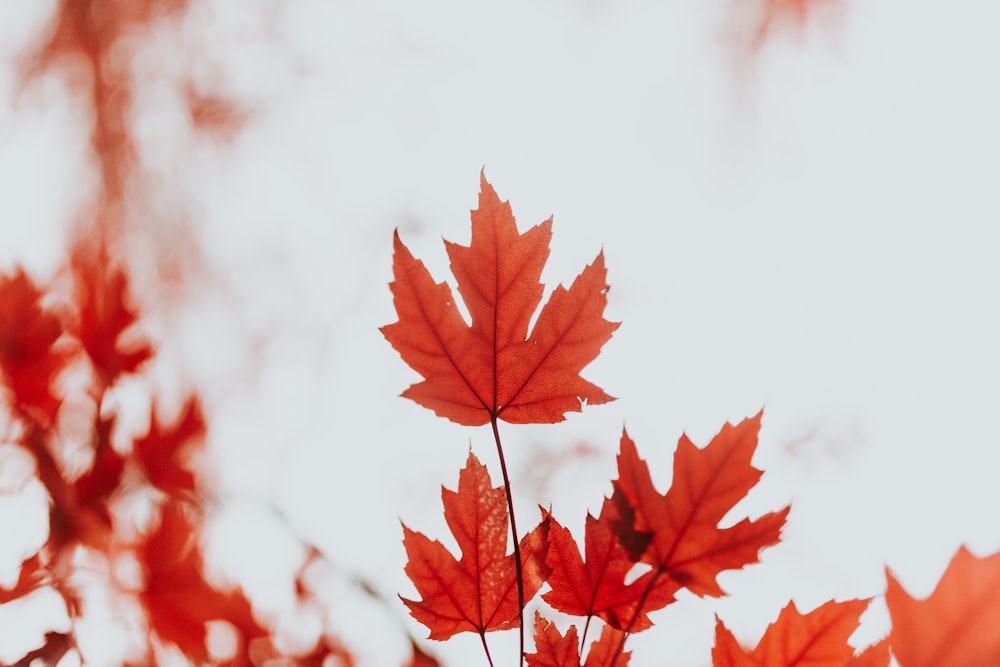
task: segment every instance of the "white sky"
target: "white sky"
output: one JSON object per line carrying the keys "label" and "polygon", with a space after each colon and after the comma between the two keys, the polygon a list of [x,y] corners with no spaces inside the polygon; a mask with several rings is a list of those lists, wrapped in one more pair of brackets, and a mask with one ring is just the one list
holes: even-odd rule
{"label": "white sky", "polygon": [[[702,445],[723,425],[766,409],[756,464],[767,473],[744,507],[751,516],[793,502],[784,543],[765,552],[764,563],[721,578],[730,599],[681,601],[652,617],[658,627],[632,639],[633,665],[708,666],[716,612],[742,641],[753,642],[791,597],[805,610],[832,598],[880,596],[887,565],[914,594],[927,595],[960,543],[982,555],[1000,550],[1000,442],[995,429],[1000,413],[1000,261],[1000,83],[999,8],[986,1],[854,0],[838,24],[813,26],[802,39],[782,33],[740,72],[723,37],[728,0],[695,3],[616,0],[464,1],[218,2],[220,14],[196,13],[184,33],[209,44],[231,83],[258,111],[232,147],[204,147],[174,137],[168,88],[151,76],[139,131],[162,179],[158,186],[195,231],[209,268],[181,305],[152,314],[152,325],[165,337],[163,378],[193,382],[206,395],[212,419],[212,447],[225,487],[242,499],[225,528],[233,544],[252,544],[229,561],[229,573],[272,552],[259,507],[274,503],[346,570],[363,573],[387,595],[414,593],[404,574],[399,518],[415,529],[445,539],[438,486],[454,487],[469,444],[496,471],[489,429],[459,428],[396,396],[416,379],[376,330],[395,319],[388,290],[393,227],[439,280],[449,278],[441,237],[465,244],[482,166],[502,198],[509,198],[522,229],[554,214],[553,252],[544,276],[549,286],[570,281],[603,247],[611,285],[609,317],[624,323],[585,375],[621,400],[571,416],[564,425],[503,428],[513,471],[524,471],[538,451],[559,452],[583,440],[602,451],[593,459],[568,459],[541,494],[514,480],[524,524],[540,501],[576,531],[608,491],[623,423],[665,490],[673,447],[682,430]],[[86,173],[86,131],[54,79],[0,109],[0,260],[45,271],[61,258],[60,234],[94,178]],[[335,616],[368,665],[397,666],[407,647],[384,631],[385,616],[344,587]],[[7,61],[38,23],[17,3],[0,1],[0,55]],[[479,664],[478,638],[471,635],[434,647],[449,664]],[[869,644],[888,628],[879,597],[856,639]],[[143,232],[167,253],[173,227],[156,219]],[[516,653],[516,633],[494,638],[498,666]],[[2,98],[12,100],[11,70],[0,69]],[[183,40],[175,34],[157,43],[160,55]]]}

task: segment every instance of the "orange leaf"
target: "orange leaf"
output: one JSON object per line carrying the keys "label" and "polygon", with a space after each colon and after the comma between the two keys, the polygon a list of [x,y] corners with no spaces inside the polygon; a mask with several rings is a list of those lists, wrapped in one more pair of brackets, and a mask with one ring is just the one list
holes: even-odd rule
{"label": "orange leaf", "polygon": [[603,318],[607,287],[602,253],[576,279],[568,290],[559,285],[543,308],[529,337],[528,324],[542,298],[543,285],[538,281],[549,253],[551,218],[519,235],[509,204],[501,200],[482,174],[478,209],[472,212],[472,239],[469,247],[446,242],[446,247],[461,296],[471,315],[471,326],[463,320],[447,283],[435,283],[423,263],[413,257],[396,233],[394,240],[394,281],[390,284],[399,321],[380,330],[405,361],[425,379],[407,389],[402,395],[457,423],[474,426],[499,418],[512,423],[550,423],[562,421],[566,412],[580,411],[583,403],[599,404],[614,400],[600,388],[579,376],[580,371],[594,359],[618,325]]}
{"label": "orange leaf", "polygon": [[626,584],[626,579],[635,562],[616,537],[614,524],[620,518],[611,499],[605,499],[600,517],[587,516],[585,538],[586,562],[581,556],[579,549],[570,532],[553,519],[550,531],[550,547],[547,563],[553,568],[547,582],[551,588],[542,598],[555,609],[568,614],[583,616],[597,616],[615,628],[620,629],[630,626],[630,632],[638,632],[653,625],[645,613],[661,608],[674,600],[673,594],[679,587],[671,578],[661,577],[654,582],[652,572],[647,572],[634,581]]}
{"label": "orange leaf", "polygon": [[757,561],[760,549],[778,542],[789,508],[767,514],[753,521],[745,519],[730,527],[720,528],[718,524],[757,482],[762,472],[749,464],[756,447],[761,413],[734,426],[727,424],[704,449],[697,448],[686,436],[682,436],[675,451],[673,482],[666,494],[660,494],[653,486],[647,464],[639,457],[633,441],[623,432],[618,460],[620,478],[614,482],[616,493],[621,493],[635,512],[634,526],[619,526],[619,535],[625,544],[635,543],[635,531],[651,533],[651,541],[643,553],[632,553],[633,557],[653,566],[655,572],[667,575],[699,596],[720,596],[724,594],[716,581],[716,575],[723,570],[738,569]]}
{"label": "orange leaf", "polygon": [[791,601],[781,612],[777,620],[769,626],[755,649],[751,653],[742,648],[721,621],[717,619],[716,630],[716,643],[712,653],[714,667],[888,667],[889,657],[885,642],[875,645],[857,656],[847,641],[858,627],[860,616],[868,606],[870,600],[850,600],[843,602],[830,601],[806,614],[800,613]]}
{"label": "orange leaf", "polygon": [[[445,518],[462,551],[462,559],[457,561],[442,544],[404,526],[404,544],[408,558],[405,571],[423,598],[418,601],[402,598],[412,616],[430,629],[429,639],[445,640],[462,631],[486,632],[517,627],[519,615],[515,560],[512,555],[507,555],[508,515],[505,493],[502,487],[493,487],[487,470],[470,451],[466,466],[460,473],[457,492],[442,489]],[[545,560],[548,544],[549,516],[544,510],[542,522],[520,541],[524,583],[524,598],[526,603],[536,594],[548,574]]]}
{"label": "orange leaf", "polygon": [[891,636],[892,650],[901,667],[947,666],[952,667],[977,667],[1000,664],[1000,553],[977,559],[963,546],[956,553],[932,594],[922,601],[911,597],[891,574],[887,573],[888,582],[886,600],[893,625]]}

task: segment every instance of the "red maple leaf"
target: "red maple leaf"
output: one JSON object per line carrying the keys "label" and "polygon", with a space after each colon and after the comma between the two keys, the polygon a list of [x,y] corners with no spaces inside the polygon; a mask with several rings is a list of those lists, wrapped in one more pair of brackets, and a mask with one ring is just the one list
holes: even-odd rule
{"label": "red maple leaf", "polygon": [[75,334],[105,385],[110,385],[120,374],[135,372],[139,365],[153,356],[154,350],[145,339],[134,336],[128,340],[128,334],[139,318],[129,301],[128,275],[119,267],[114,265],[104,247],[92,248],[82,241],[75,249],[70,263],[75,282],[74,299],[78,312]]}
{"label": "red maple leaf", "polygon": [[892,650],[901,667],[977,667],[1000,664],[1000,553],[977,559],[964,546],[956,553],[932,594],[922,601],[911,597],[888,571],[886,601],[893,624],[891,636]]}
{"label": "red maple leaf", "polygon": [[781,612],[777,620],[769,626],[752,652],[742,648],[721,621],[717,619],[716,630],[716,642],[712,652],[713,667],[887,667],[889,662],[888,642],[883,641],[856,655],[848,640],[858,627],[860,616],[868,606],[870,600],[851,600],[842,602],[830,601],[806,614],[799,612],[792,601]]}
{"label": "red maple leaf", "polygon": [[636,580],[626,583],[635,562],[616,535],[615,524],[621,520],[613,500],[606,498],[598,519],[588,514],[585,531],[585,561],[581,556],[579,548],[568,530],[553,519],[549,534],[550,546],[547,562],[552,569],[547,581],[551,589],[542,598],[554,608],[568,614],[590,617],[596,615],[614,628],[623,629],[629,625],[631,633],[641,631],[653,625],[646,614],[670,603],[679,585],[670,577],[661,577],[653,583],[654,572],[646,572]]}
{"label": "red maple leaf", "polygon": [[143,437],[135,440],[133,446],[133,457],[138,462],[150,483],[168,495],[175,497],[194,494],[196,490],[195,474],[185,459],[192,449],[202,443],[206,432],[206,425],[198,397],[191,397],[185,404],[181,414],[174,424],[168,425],[161,423],[154,404],[151,415],[149,432]]}
{"label": "red maple leaf", "polygon": [[512,423],[550,423],[562,421],[566,412],[581,410],[582,403],[599,404],[614,400],[599,387],[583,379],[578,373],[595,358],[618,325],[602,318],[608,289],[602,252],[575,280],[568,290],[559,285],[542,309],[529,337],[528,326],[542,297],[544,286],[538,281],[549,253],[551,218],[520,235],[508,202],[502,202],[482,174],[478,209],[472,212],[472,234],[470,246],[445,243],[461,296],[471,315],[471,326],[463,320],[448,284],[435,282],[422,262],[415,259],[396,233],[394,240],[394,281],[390,284],[399,321],[380,330],[405,361],[425,379],[407,389],[402,395],[455,422],[466,425],[481,425],[499,418]]}
{"label": "red maple leaf", "polygon": [[[509,516],[503,487],[493,487],[486,467],[470,452],[466,466],[460,472],[457,493],[442,487],[445,519],[463,554],[458,561],[442,544],[404,526],[404,544],[408,558],[405,571],[423,598],[418,601],[402,598],[412,616],[430,629],[429,639],[444,640],[461,631],[473,631],[483,635],[487,632],[517,627],[520,615],[514,556],[506,554]],[[535,595],[549,574],[545,564],[550,518],[544,510],[542,521],[520,541],[525,603]]]}
{"label": "red maple leaf", "polygon": [[624,637],[623,632],[606,625],[602,630],[601,636],[591,644],[586,660],[581,666],[580,643],[578,639],[576,626],[571,626],[564,636],[553,623],[545,619],[536,611],[535,618],[535,653],[525,655],[528,667],[627,667],[631,654],[620,650]]}
{"label": "red maple leaf", "polygon": [[660,494],[653,485],[646,462],[639,457],[634,442],[623,432],[618,460],[619,479],[614,482],[614,488],[635,512],[633,526],[619,525],[618,532],[625,545],[636,544],[636,532],[650,534],[649,546],[634,557],[653,566],[655,576],[666,575],[699,596],[720,596],[725,594],[716,581],[716,575],[723,570],[738,569],[757,561],[760,549],[778,542],[790,507],[767,514],[755,520],[744,519],[731,527],[721,528],[718,524],[758,481],[762,473],[749,463],[756,448],[761,413],[734,426],[727,423],[705,448],[699,449],[685,436],[681,437],[675,452],[672,486],[665,494]]}
{"label": "red maple leaf", "polygon": [[56,315],[44,309],[41,304],[43,293],[20,267],[10,276],[0,274],[0,367],[4,382],[10,391],[12,404],[41,426],[46,427],[54,423],[61,401],[53,386],[54,380],[67,361],[67,355],[56,349],[54,345],[63,332],[62,324]]}
{"label": "red maple leaf", "polygon": [[230,623],[239,635],[236,653],[230,662],[234,664],[251,664],[247,657],[251,640],[268,634],[254,619],[249,602],[240,590],[222,591],[205,581],[203,557],[197,539],[200,532],[200,525],[186,513],[182,504],[168,502],[163,506],[160,522],[140,546],[138,555],[145,568],[145,584],[138,597],[147,614],[150,629],[162,640],[176,645],[188,659],[200,665],[209,659],[206,622],[220,620]]}

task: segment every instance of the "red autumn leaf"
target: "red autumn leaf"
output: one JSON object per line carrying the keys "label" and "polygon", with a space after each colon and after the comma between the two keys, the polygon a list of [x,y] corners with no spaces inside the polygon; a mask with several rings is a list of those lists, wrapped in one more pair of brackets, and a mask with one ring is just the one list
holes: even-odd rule
{"label": "red autumn leaf", "polygon": [[[535,618],[535,653],[524,655],[529,667],[581,667],[580,644],[578,639],[576,626],[571,626],[564,636],[553,623],[545,619],[536,611]],[[582,667],[627,667],[631,654],[620,649],[625,633],[604,625],[601,636],[592,643],[585,662]]]}
{"label": "red autumn leaf", "polygon": [[109,503],[113,495],[120,489],[125,463],[124,457],[115,450],[110,440],[115,421],[114,416],[103,418],[97,414],[92,435],[94,454],[90,469],[72,481],[65,479],[63,467],[56,463],[42,433],[34,431],[26,441],[36,460],[38,476],[50,495],[50,527],[48,545],[57,551],[79,543],[102,552],[109,547],[113,527]]}
{"label": "red autumn leaf", "polygon": [[977,667],[1000,664],[1000,557],[1000,553],[977,559],[963,546],[957,552],[931,595],[922,601],[912,598],[889,572],[886,599],[893,626],[891,637],[892,650],[901,667]]}
{"label": "red autumn leaf", "polygon": [[22,563],[17,581],[12,589],[5,589],[0,586],[0,604],[4,604],[21,597],[45,585],[48,574],[48,570],[41,563],[40,553],[36,553]]}
{"label": "red autumn leaf", "polygon": [[109,384],[121,374],[135,372],[140,364],[152,357],[153,350],[148,341],[137,337],[128,340],[129,329],[137,322],[138,314],[129,303],[127,275],[121,268],[113,265],[105,248],[91,248],[82,242],[74,251],[71,262],[75,283],[74,299],[78,312],[78,320],[75,333],[104,383]]}
{"label": "red autumn leaf", "polygon": [[411,641],[411,659],[406,663],[405,667],[441,667],[439,661],[432,656],[423,651],[415,642]]}
{"label": "red autumn leaf", "polygon": [[186,464],[185,457],[190,454],[192,448],[202,444],[206,430],[206,425],[198,397],[190,397],[186,403],[179,418],[173,425],[164,425],[159,419],[155,405],[152,410],[149,431],[145,436],[134,441],[133,454],[151,484],[170,496],[176,497],[196,493],[195,473]]}
{"label": "red autumn leaf", "polygon": [[150,533],[140,547],[138,556],[145,567],[145,585],[139,596],[143,607],[146,611],[150,629],[163,641],[174,644],[194,663],[201,664],[209,659],[206,622],[217,620],[228,621],[239,634],[236,654],[233,661],[239,664],[250,664],[246,658],[250,641],[268,633],[254,620],[248,599],[238,590],[224,592],[212,586],[205,580],[203,558],[196,540],[200,530],[198,524],[186,514],[180,503],[165,503],[158,527]]}
{"label": "red autumn leaf", "polygon": [[862,667],[887,667],[889,660],[888,648],[885,642],[874,645],[858,656],[847,641],[858,627],[860,616],[868,606],[870,600],[850,600],[843,602],[830,601],[806,614],[800,613],[791,601],[781,612],[777,620],[768,627],[758,645],[751,652],[742,648],[721,621],[717,619],[716,630],[716,644],[712,651],[713,667]]}
{"label": "red autumn leaf", "polygon": [[[457,492],[442,489],[445,518],[463,554],[458,561],[442,544],[404,526],[404,544],[408,558],[405,571],[423,598],[418,601],[402,598],[412,616],[430,629],[429,639],[444,640],[461,631],[486,632],[517,627],[520,614],[514,556],[507,554],[508,514],[505,492],[502,487],[493,487],[486,467],[470,452],[466,465],[460,473]],[[545,511],[539,525],[522,539],[520,544],[525,602],[529,601],[538,591],[548,574],[545,558],[548,547],[549,516]]]}
{"label": "red autumn leaf", "polygon": [[380,330],[405,361],[425,379],[407,389],[402,395],[457,423],[474,426],[499,418],[512,423],[550,423],[562,421],[566,412],[581,410],[582,403],[601,404],[614,399],[578,373],[595,358],[618,325],[602,318],[608,289],[602,252],[575,280],[568,290],[559,285],[543,308],[529,336],[527,327],[543,295],[543,285],[538,281],[549,253],[551,218],[520,235],[508,202],[502,202],[482,174],[478,209],[472,212],[472,235],[469,247],[445,243],[461,296],[471,315],[471,326],[463,320],[447,283],[436,284],[422,262],[415,259],[396,233],[394,240],[394,281],[390,284],[399,321]]}
{"label": "red autumn leaf", "polygon": [[4,382],[12,394],[11,403],[31,416],[41,426],[46,427],[54,422],[61,402],[53,387],[54,379],[68,358],[53,347],[63,330],[61,322],[55,315],[42,308],[41,303],[44,294],[22,270],[18,269],[12,276],[0,275],[0,367]]}
{"label": "red autumn leaf", "polygon": [[44,637],[45,643],[40,647],[23,656],[18,662],[12,664],[11,667],[30,667],[40,660],[42,665],[57,665],[69,650],[75,648],[75,641],[71,635],[57,632],[47,632]]}
{"label": "red autumn leaf", "polygon": [[756,446],[761,413],[734,426],[727,423],[705,448],[699,449],[685,436],[681,436],[674,458],[673,482],[667,493],[661,495],[653,486],[647,464],[639,457],[633,441],[623,432],[618,460],[619,479],[614,482],[615,492],[621,494],[635,513],[633,527],[621,526],[618,533],[623,540],[632,542],[636,531],[652,534],[650,544],[641,555],[632,555],[653,567],[655,572],[666,575],[699,596],[720,596],[725,594],[716,581],[717,574],[728,569],[738,569],[757,561],[760,549],[778,543],[789,508],[767,514],[755,520],[744,519],[731,527],[721,528],[718,524],[758,481],[762,473],[750,464]]}
{"label": "red autumn leaf", "polygon": [[553,520],[550,530],[550,548],[547,561],[552,570],[547,581],[551,589],[542,598],[554,608],[564,613],[581,616],[597,616],[618,630],[630,626],[630,632],[637,632],[652,626],[646,613],[662,608],[674,600],[673,593],[680,587],[672,578],[660,577],[653,582],[654,572],[647,572],[634,581],[626,583],[627,576],[636,563],[616,537],[614,524],[620,518],[612,500],[606,498],[599,519],[588,514],[585,531],[585,562],[569,530]]}

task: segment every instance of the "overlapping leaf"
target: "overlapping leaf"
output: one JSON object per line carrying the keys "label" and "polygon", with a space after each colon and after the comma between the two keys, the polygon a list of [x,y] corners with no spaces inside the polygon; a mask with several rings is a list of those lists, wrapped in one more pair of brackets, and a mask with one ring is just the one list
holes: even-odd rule
{"label": "overlapping leaf", "polygon": [[843,602],[830,601],[806,614],[800,613],[792,601],[781,612],[777,620],[769,626],[755,648],[749,651],[740,646],[731,633],[719,619],[716,624],[716,642],[712,651],[713,667],[887,667],[889,660],[888,642],[882,641],[857,655],[848,640],[858,627],[860,616],[868,606],[870,600],[851,600]]}
{"label": "overlapping leaf", "polygon": [[893,624],[891,636],[892,650],[901,667],[981,667],[987,665],[1000,665],[1000,553],[978,559],[962,546],[953,558],[932,594],[924,600],[913,599],[889,573],[886,601]]}
{"label": "overlapping leaf", "polygon": [[[724,595],[716,580],[717,573],[757,562],[760,549],[778,543],[789,508],[767,514],[755,520],[744,519],[730,527],[719,527],[721,520],[758,481],[762,473],[750,464],[756,446],[761,414],[733,426],[727,423],[705,448],[699,450],[686,436],[682,436],[675,452],[672,486],[665,494],[660,494],[653,485],[646,462],[640,458],[633,441],[623,432],[618,460],[619,479],[614,482],[615,491],[622,495],[634,512],[633,525],[619,524],[618,535],[625,545],[640,545],[633,557],[653,566],[655,572],[667,576],[698,595]],[[649,535],[648,548],[637,538],[641,534]]]}
{"label": "overlapping leaf", "polygon": [[390,284],[399,321],[380,330],[405,361],[425,379],[407,389],[403,395],[455,422],[467,425],[481,425],[497,418],[514,423],[548,423],[562,421],[566,412],[579,411],[583,403],[600,404],[614,399],[578,373],[595,358],[618,325],[602,318],[608,289],[602,252],[574,281],[568,290],[558,285],[543,308],[529,336],[528,327],[544,292],[539,279],[549,253],[551,219],[520,234],[508,203],[502,202],[483,175],[478,209],[472,212],[472,235],[469,247],[445,242],[458,289],[471,316],[471,325],[464,322],[447,283],[436,283],[422,262],[415,259],[396,233],[394,240],[394,281]]}
{"label": "overlapping leaf", "polygon": [[621,644],[624,639],[624,632],[605,625],[600,637],[591,644],[586,660],[581,665],[580,644],[578,639],[576,626],[571,626],[564,636],[553,623],[545,619],[536,611],[535,620],[535,653],[525,655],[528,667],[624,667],[628,665],[632,653],[621,650]]}
{"label": "overlapping leaf", "polygon": [[[460,473],[457,491],[442,489],[445,519],[462,552],[462,559],[456,559],[442,544],[404,526],[404,545],[409,559],[405,570],[423,599],[416,601],[402,598],[413,616],[430,629],[429,639],[445,640],[461,631],[486,632],[517,627],[520,615],[514,556],[506,554],[509,516],[503,487],[493,487],[487,470],[470,451],[466,466]],[[525,603],[535,595],[549,574],[545,559],[548,548],[549,516],[543,511],[543,519],[538,526],[522,538],[520,545]]]}
{"label": "overlapping leaf", "polygon": [[629,626],[631,633],[640,631],[652,626],[647,614],[672,602],[679,585],[670,577],[656,577],[655,572],[646,572],[633,581],[626,581],[635,562],[616,536],[615,525],[621,518],[612,500],[606,498],[598,519],[588,514],[586,521],[584,546],[585,560],[568,529],[553,520],[550,532],[550,548],[547,560],[552,569],[547,582],[551,588],[542,598],[554,608],[568,614],[582,616],[597,616],[613,627],[622,630]]}

